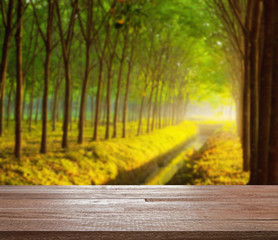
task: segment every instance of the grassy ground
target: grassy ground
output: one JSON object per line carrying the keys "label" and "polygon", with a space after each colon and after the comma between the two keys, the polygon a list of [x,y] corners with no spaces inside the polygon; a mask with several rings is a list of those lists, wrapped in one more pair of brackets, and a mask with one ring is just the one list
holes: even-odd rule
{"label": "grassy ground", "polygon": [[214,133],[200,150],[191,153],[186,156],[186,160],[184,166],[182,167],[168,184],[182,184],[205,185],[234,185],[247,184],[249,175],[248,173],[242,171],[242,151],[240,142],[237,136],[234,124],[230,123],[226,123],[222,128]]}
{"label": "grassy ground", "polygon": [[[77,184],[81,185],[100,184],[104,184],[118,177],[119,173],[123,171],[131,171],[144,165],[158,156],[168,151],[183,142],[195,136],[197,129],[196,125],[191,122],[185,122],[177,126],[169,127],[135,138],[137,123],[129,123],[128,128],[128,138],[124,139],[112,139],[105,141],[94,142],[90,141],[93,134],[92,128],[88,127],[85,130],[85,143],[81,146],[76,143],[77,135],[77,128],[76,123],[69,135],[69,149],[65,150],[61,149],[61,124],[58,124],[57,131],[53,132],[49,128],[48,145],[48,153],[44,155],[39,154],[41,125],[34,125],[32,129],[32,133],[27,132],[28,126],[23,127],[23,153],[20,161],[13,157],[14,137],[13,130],[13,126],[5,130],[5,135],[0,138],[0,184],[7,184],[16,185],[27,184],[58,185]],[[104,127],[100,127],[100,136],[104,136]],[[119,126],[119,136],[120,134],[121,126]],[[127,184],[129,179],[125,179]]]}

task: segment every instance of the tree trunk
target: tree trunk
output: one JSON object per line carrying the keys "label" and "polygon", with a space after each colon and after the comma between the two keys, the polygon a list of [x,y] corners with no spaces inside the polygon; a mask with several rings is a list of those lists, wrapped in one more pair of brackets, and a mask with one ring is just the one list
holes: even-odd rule
{"label": "tree trunk", "polygon": [[264,23],[267,27],[264,28],[264,46],[262,60],[262,67],[261,71],[259,85],[260,83],[259,92],[259,123],[258,156],[258,179],[257,184],[267,184],[268,168],[269,139],[270,128],[271,110],[271,90],[273,67],[273,59],[274,27],[274,16],[275,0],[268,0],[264,2]]}
{"label": "tree trunk", "polygon": [[94,104],[95,106],[94,100],[94,96],[92,93],[91,100],[91,125],[93,128],[94,124],[94,116],[95,118],[94,113]]}
{"label": "tree trunk", "polygon": [[126,121],[127,115],[128,99],[130,83],[130,77],[132,68],[132,64],[131,59],[133,58],[130,58],[130,61],[128,67],[127,80],[126,84],[125,95],[123,109],[123,128],[122,137],[125,138],[126,136]]}
{"label": "tree trunk", "polygon": [[103,75],[105,55],[106,49],[109,41],[110,35],[110,27],[109,25],[106,34],[106,36],[102,52],[102,56],[99,57],[99,73],[98,86],[96,100],[96,104],[95,119],[94,126],[93,141],[97,141],[98,139],[98,129],[100,117],[100,113],[101,93],[103,81]]}
{"label": "tree trunk", "polygon": [[245,23],[245,27],[247,30],[244,37],[244,48],[245,52],[244,59],[244,80],[242,88],[243,97],[242,116],[243,117],[242,122],[242,138],[243,158],[243,170],[245,171],[249,171],[251,162],[250,155],[250,62],[249,64],[250,56],[250,37],[249,33],[250,27],[250,18],[253,6],[253,0],[248,0],[247,9],[247,11]]}
{"label": "tree trunk", "polygon": [[[145,94],[144,94],[141,101],[141,106],[140,108],[139,119],[137,132],[137,136],[140,136],[141,132],[142,125],[142,121],[144,108],[145,98],[146,98]],[[146,87],[145,90],[146,92]]]}
{"label": "tree trunk", "polygon": [[52,112],[52,131],[56,131],[56,127],[57,113],[57,108],[59,107],[58,103],[59,105],[58,99],[58,95],[60,84],[61,83],[57,83],[55,88],[54,95],[53,107]]}
{"label": "tree trunk", "polygon": [[153,131],[155,126],[156,116],[157,118],[156,114],[157,116],[157,102],[158,98],[159,86],[159,82],[157,81],[156,87],[155,100],[153,108],[153,112],[152,123],[151,130]]}
{"label": "tree trunk", "polygon": [[162,82],[162,85],[160,90],[160,94],[159,107],[159,121],[158,128],[161,129],[162,127],[162,102],[163,96],[164,82]]}
{"label": "tree trunk", "polygon": [[48,115],[48,101],[49,85],[50,65],[50,59],[51,55],[49,46],[46,46],[46,56],[44,68],[44,75],[45,73],[44,80],[44,90],[42,106],[42,131],[41,142],[40,153],[44,153],[43,154],[47,152],[47,135]]}
{"label": "tree trunk", "polygon": [[86,100],[88,85],[89,80],[90,76],[90,58],[91,44],[92,43],[88,42],[86,44],[86,58],[85,75],[82,87],[81,101],[80,105],[79,120],[78,129],[79,127],[78,142],[80,144],[84,143],[83,142],[84,128],[85,115],[86,107]]}
{"label": "tree trunk", "polygon": [[[278,65],[278,34],[276,28],[278,24],[278,5],[276,1],[275,2],[275,14],[276,18],[275,23],[275,34],[274,57],[273,76],[272,93],[271,104],[272,104],[270,134],[269,146],[268,169],[268,175],[267,184],[273,184],[277,185],[278,183],[278,103],[278,71],[277,73]],[[266,4],[266,0],[264,3]]]}
{"label": "tree trunk", "polygon": [[111,98],[111,92],[112,76],[112,63],[109,64],[111,64],[108,68],[107,92],[106,101],[107,110],[106,113],[106,124],[105,139],[109,139],[110,133],[110,114]]}
{"label": "tree trunk", "polygon": [[32,122],[33,108],[34,92],[35,78],[33,73],[33,79],[32,83],[31,96],[29,110],[29,132],[33,131],[32,130]]}
{"label": "tree trunk", "polygon": [[8,63],[8,54],[9,52],[12,35],[13,29],[12,31],[13,9],[14,2],[13,0],[9,0],[7,15],[7,20],[5,28],[4,40],[2,50],[2,56],[0,64],[0,98],[1,104],[0,109],[1,107],[0,118],[0,136],[2,136],[3,132],[3,114],[4,114],[3,110],[4,104],[3,104],[5,97],[5,86],[6,78]]}
{"label": "tree trunk", "polygon": [[72,131],[72,119],[73,111],[74,103],[73,99],[74,95],[73,96],[73,91],[71,91],[70,98],[70,106],[69,119],[70,131]]}
{"label": "tree trunk", "polygon": [[70,72],[69,63],[68,59],[65,59],[65,80],[66,78],[65,87],[65,95],[64,112],[63,129],[62,148],[67,148],[68,146],[68,134],[70,109],[70,99],[71,87]]}
{"label": "tree trunk", "polygon": [[99,73],[98,86],[96,100],[96,109],[95,113],[94,130],[93,141],[97,141],[98,139],[98,129],[99,123],[100,109],[101,93],[103,77],[103,70],[104,60],[102,57],[99,62]]}
{"label": "tree trunk", "polygon": [[151,114],[152,100],[153,96],[154,84],[154,80],[152,80],[152,83],[150,95],[148,104],[148,108],[147,123],[147,133],[151,132],[150,131],[150,118]]}
{"label": "tree trunk", "polygon": [[123,71],[124,63],[128,41],[128,31],[126,31],[125,34],[124,41],[124,45],[122,50],[122,54],[120,63],[118,79],[117,84],[117,90],[114,111],[113,128],[113,133],[112,137],[115,138],[117,137],[117,127],[119,111],[119,104],[121,88],[122,77]]}
{"label": "tree trunk", "polygon": [[14,152],[16,157],[19,158],[21,157],[21,142],[22,120],[22,104],[23,82],[22,61],[22,37],[23,19],[22,14],[23,16],[23,0],[18,0],[17,11],[17,24],[18,26],[15,37],[16,41],[16,69],[17,73],[16,84],[16,91],[15,112],[15,147]]}
{"label": "tree trunk", "polygon": [[251,166],[250,184],[257,184],[257,176],[258,158],[257,154],[258,146],[258,38],[259,26],[260,0],[254,0],[254,5],[252,17],[252,27],[250,35],[251,42],[250,57],[250,129],[251,127],[250,136]]}
{"label": "tree trunk", "polygon": [[116,48],[118,43],[120,30],[117,30],[117,34],[116,37],[115,42],[113,45],[112,53],[111,53],[108,65],[108,71],[107,90],[107,97],[106,101],[107,106],[106,119],[106,126],[105,139],[109,139],[110,135],[110,124],[111,100],[111,94],[112,76],[113,63],[116,53]]}

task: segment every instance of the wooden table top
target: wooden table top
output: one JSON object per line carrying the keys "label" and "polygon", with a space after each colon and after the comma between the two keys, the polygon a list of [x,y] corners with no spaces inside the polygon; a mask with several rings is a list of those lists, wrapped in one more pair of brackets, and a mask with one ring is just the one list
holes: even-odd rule
{"label": "wooden table top", "polygon": [[254,239],[278,239],[278,186],[0,186],[0,239],[145,239]]}

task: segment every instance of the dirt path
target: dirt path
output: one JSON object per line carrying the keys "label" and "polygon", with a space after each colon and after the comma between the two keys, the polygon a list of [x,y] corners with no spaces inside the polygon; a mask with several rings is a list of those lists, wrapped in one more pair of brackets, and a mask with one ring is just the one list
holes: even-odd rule
{"label": "dirt path", "polygon": [[148,185],[160,185],[167,184],[177,172],[184,164],[186,159],[186,154],[188,151],[199,150],[205,143],[212,134],[223,125],[202,125],[198,125],[199,129],[198,133],[195,139],[190,142],[186,144],[178,151],[168,155],[164,160],[164,164],[156,168],[145,180],[143,184]]}

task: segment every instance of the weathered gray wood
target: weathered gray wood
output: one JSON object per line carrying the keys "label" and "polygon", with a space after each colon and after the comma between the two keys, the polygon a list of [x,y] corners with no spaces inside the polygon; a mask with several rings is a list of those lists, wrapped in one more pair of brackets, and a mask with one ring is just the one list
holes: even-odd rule
{"label": "weathered gray wood", "polygon": [[273,186],[0,186],[0,239],[278,239],[278,186]]}

